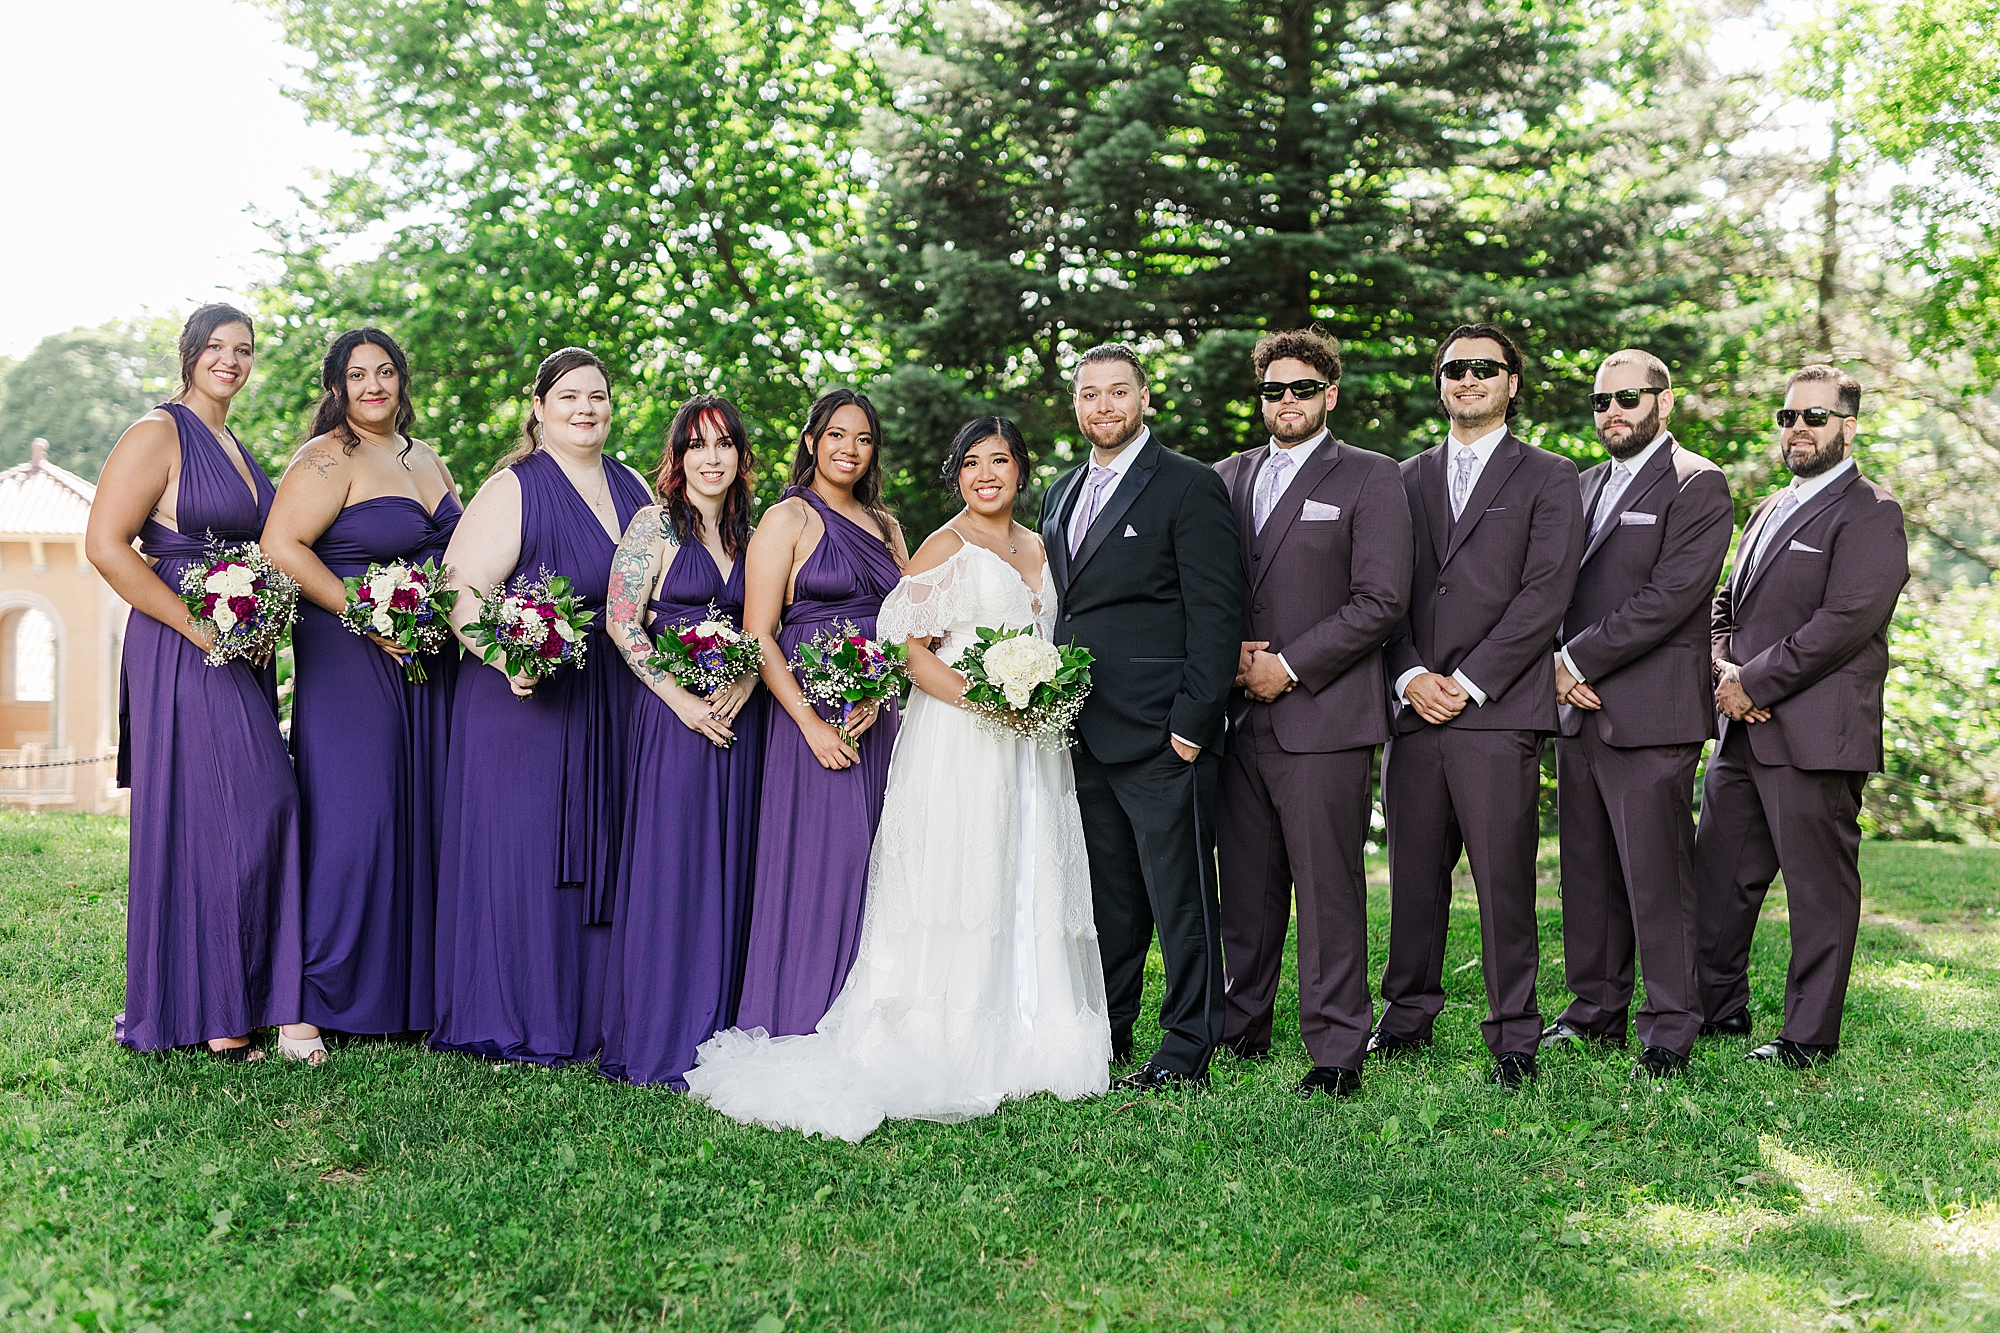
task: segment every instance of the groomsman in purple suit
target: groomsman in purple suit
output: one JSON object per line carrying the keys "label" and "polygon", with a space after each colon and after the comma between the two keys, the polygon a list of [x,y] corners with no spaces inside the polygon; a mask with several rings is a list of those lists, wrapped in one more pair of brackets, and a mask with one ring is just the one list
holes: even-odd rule
{"label": "groomsman in purple suit", "polygon": [[1381,648],[1407,606],[1412,568],[1411,521],[1396,462],[1385,456],[1346,445],[1330,436],[1326,417],[1337,401],[1341,362],[1334,344],[1313,330],[1267,335],[1251,354],[1270,443],[1216,465],[1231,494],[1246,575],[1247,602],[1236,696],[1229,707],[1230,742],[1223,760],[1217,825],[1227,1014],[1223,1042],[1243,1059],[1269,1055],[1274,1003],[1296,886],[1301,1036],[1314,1065],[1296,1089],[1302,1095],[1350,1096],[1357,1091],[1373,1015],[1368,983],[1364,848],[1369,822],[1375,747],[1387,741],[1389,720]]}
{"label": "groomsman in purple suit", "polygon": [[1793,373],[1777,421],[1780,447],[1793,481],[1760,504],[1745,527],[1734,569],[1713,603],[1711,641],[1721,741],[1707,768],[1695,856],[1700,902],[1699,965],[1707,1032],[1746,1036],[1752,1028],[1746,965],[1764,892],[1780,870],[1786,880],[1792,950],[1785,992],[1785,1024],[1777,1039],[1751,1050],[1747,1058],[1803,1069],[1835,1055],[1860,913],[1858,814],[1866,776],[1882,768],[1882,698],[1888,663],[1886,629],[1909,573],[1901,507],[1889,492],[1860,474],[1852,457],[1862,392],[1855,378],[1829,365],[1811,365]]}
{"label": "groomsman in purple suit", "polygon": [[1692,800],[1696,766],[1715,722],[1704,640],[1709,611],[1735,518],[1727,482],[1717,465],[1680,447],[1665,425],[1674,401],[1668,368],[1642,350],[1621,350],[1602,363],[1591,398],[1597,433],[1609,457],[1580,478],[1588,535],[1576,588],[1561,630],[1554,666],[1561,730],[1557,745],[1565,977],[1575,999],[1540,1038],[1543,1049],[1587,1042],[1623,1048],[1633,992],[1635,950],[1644,969],[1646,999],[1637,1016],[1641,1049],[1634,1076],[1670,1077],[1685,1067],[1703,1017],[1696,978],[1697,917]]}
{"label": "groomsman in purple suit", "polygon": [[1496,1062],[1494,1081],[1511,1090],[1534,1077],[1541,1024],[1536,995],[1539,948],[1534,889],[1541,747],[1558,726],[1553,657],[1556,634],[1571,600],[1586,534],[1576,467],[1571,461],[1521,441],[1507,426],[1518,409],[1523,365],[1519,349],[1501,329],[1483,324],[1457,328],[1439,345],[1433,383],[1451,424],[1447,440],[1400,465],[1414,527],[1415,565],[1409,611],[1388,642],[1386,656],[1393,693],[1403,705],[1382,765],[1391,881],[1391,935],[1382,984],[1383,1011],[1369,1048],[1385,1056],[1427,1045],[1445,1000],[1442,971],[1453,871],[1463,851],[1468,853],[1479,904],[1488,1013],[1482,1032]]}

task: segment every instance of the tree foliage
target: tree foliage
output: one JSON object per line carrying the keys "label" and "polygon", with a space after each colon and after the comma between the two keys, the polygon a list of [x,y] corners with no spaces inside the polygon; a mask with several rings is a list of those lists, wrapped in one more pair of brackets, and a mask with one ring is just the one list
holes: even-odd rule
{"label": "tree foliage", "polygon": [[26,357],[5,367],[0,387],[0,468],[27,461],[35,438],[48,440],[50,461],[93,481],[117,438],[132,421],[168,396],[179,383],[173,329],[149,321],[73,330],[45,337]]}

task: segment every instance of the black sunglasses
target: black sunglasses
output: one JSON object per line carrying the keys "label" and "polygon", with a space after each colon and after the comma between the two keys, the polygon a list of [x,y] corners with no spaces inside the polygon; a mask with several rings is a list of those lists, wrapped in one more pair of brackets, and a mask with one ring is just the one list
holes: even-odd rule
{"label": "black sunglasses", "polygon": [[1853,419],[1852,414],[1847,414],[1820,407],[1802,409],[1779,409],[1774,415],[1780,429],[1791,429],[1802,418],[1807,426],[1814,428],[1824,427],[1832,419]]}
{"label": "black sunglasses", "polygon": [[1594,412],[1601,414],[1608,411],[1614,400],[1621,408],[1629,409],[1636,408],[1645,395],[1659,393],[1665,391],[1658,388],[1648,387],[1646,388],[1631,388],[1608,392],[1594,392],[1589,395],[1589,401]]}
{"label": "black sunglasses", "polygon": [[1302,402],[1318,395],[1330,387],[1328,382],[1315,379],[1305,379],[1286,383],[1267,381],[1260,384],[1257,392],[1261,399],[1271,402],[1280,402],[1288,391],[1294,398]]}
{"label": "black sunglasses", "polygon": [[1439,369],[1441,381],[1458,381],[1470,374],[1473,378],[1483,381],[1509,372],[1506,364],[1488,359],[1462,359],[1443,362]]}

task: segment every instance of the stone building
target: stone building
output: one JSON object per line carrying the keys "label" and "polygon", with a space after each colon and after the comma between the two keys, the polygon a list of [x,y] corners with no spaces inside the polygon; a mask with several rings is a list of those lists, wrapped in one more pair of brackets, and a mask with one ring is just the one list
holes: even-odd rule
{"label": "stone building", "polygon": [[128,608],[85,559],[85,531],[95,485],[47,461],[47,441],[34,441],[31,461],[0,472],[0,805],[123,813],[127,794],[115,787],[120,658]]}

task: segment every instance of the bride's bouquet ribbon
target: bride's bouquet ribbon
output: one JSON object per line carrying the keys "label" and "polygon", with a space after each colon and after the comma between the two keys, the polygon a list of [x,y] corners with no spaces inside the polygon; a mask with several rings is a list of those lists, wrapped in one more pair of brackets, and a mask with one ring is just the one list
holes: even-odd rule
{"label": "bride's bouquet ribbon", "polygon": [[859,703],[898,697],[907,671],[907,647],[862,636],[853,621],[842,621],[818,630],[811,639],[799,646],[791,667],[808,699],[841,707],[838,726],[843,740],[851,745],[856,741],[845,726]]}
{"label": "bride's bouquet ribbon", "polygon": [[1092,653],[1075,643],[1059,646],[1035,635],[1031,629],[1014,630],[980,627],[976,639],[953,664],[967,682],[962,702],[981,728],[999,737],[1024,737],[1050,748],[1066,748],[1069,731],[1090,692]]}
{"label": "bride's bouquet ribbon", "polygon": [[371,563],[365,575],[343,579],[348,598],[340,619],[357,635],[372,634],[395,643],[403,653],[406,679],[421,684],[428,678],[421,658],[444,648],[452,637],[448,617],[459,593],[447,586],[447,574],[432,558],[418,565],[403,561]]}
{"label": "bride's bouquet ribbon", "polygon": [[189,613],[189,623],[207,629],[212,645],[204,660],[212,667],[239,658],[258,663],[272,652],[295,618],[298,584],[268,559],[257,543],[248,541],[230,544],[211,544],[202,557],[184,571],[178,592]]}
{"label": "bride's bouquet ribbon", "polygon": [[648,659],[648,664],[672,677],[680,687],[703,697],[711,697],[745,675],[757,672],[763,656],[760,641],[731,622],[711,601],[703,618],[660,628],[655,635],[655,650]]}
{"label": "bride's bouquet ribbon", "polygon": [[583,609],[568,579],[542,570],[534,580],[519,577],[511,584],[482,596],[479,616],[465,628],[486,663],[500,666],[509,677],[526,676],[538,682],[584,661],[588,644],[587,629],[596,612]]}

